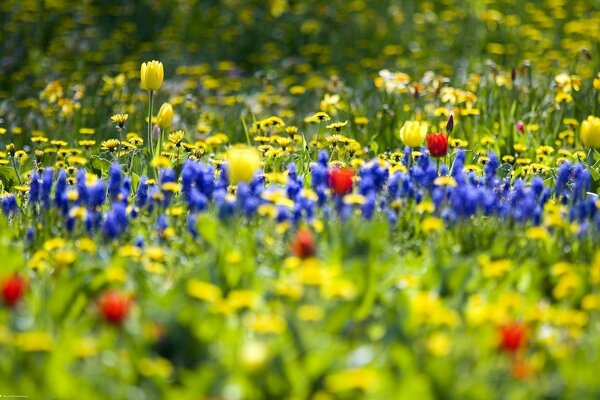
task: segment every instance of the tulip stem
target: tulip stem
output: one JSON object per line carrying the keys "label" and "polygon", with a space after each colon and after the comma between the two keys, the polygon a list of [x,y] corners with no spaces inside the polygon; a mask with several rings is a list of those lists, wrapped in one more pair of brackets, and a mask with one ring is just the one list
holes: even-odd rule
{"label": "tulip stem", "polygon": [[12,162],[13,168],[17,177],[18,181],[19,181],[19,185],[23,185],[23,183],[18,170],[15,156],[13,154],[12,158]]}
{"label": "tulip stem", "polygon": [[159,139],[157,146],[157,156],[160,156],[162,151],[163,134],[164,130],[160,128]]}
{"label": "tulip stem", "polygon": [[150,163],[151,162],[154,155],[154,149],[152,139],[152,117],[153,101],[153,97],[154,91],[150,90],[149,93],[149,98],[148,121],[148,133],[147,137],[149,149],[149,158],[148,162]]}

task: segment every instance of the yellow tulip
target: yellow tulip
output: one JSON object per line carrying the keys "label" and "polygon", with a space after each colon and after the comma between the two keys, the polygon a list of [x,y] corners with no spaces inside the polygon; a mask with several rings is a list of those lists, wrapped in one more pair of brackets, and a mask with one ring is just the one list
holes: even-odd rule
{"label": "yellow tulip", "polygon": [[600,148],[600,118],[593,116],[588,116],[587,120],[583,121],[581,124],[581,138],[584,145],[589,148]]}
{"label": "yellow tulip", "polygon": [[163,81],[164,75],[163,64],[158,61],[151,61],[142,64],[140,74],[141,80],[141,84],[142,88],[147,90],[154,91],[160,89]]}
{"label": "yellow tulip", "polygon": [[258,152],[255,148],[243,145],[242,145],[229,148],[226,156],[228,164],[228,170],[230,182],[233,184],[237,184],[239,182],[250,182],[259,168],[261,160]]}
{"label": "yellow tulip", "polygon": [[400,130],[400,137],[404,144],[414,148],[418,147],[421,145],[427,134],[428,129],[428,125],[426,122],[412,121],[406,121]]}
{"label": "yellow tulip", "polygon": [[167,103],[163,103],[159,110],[157,117],[157,124],[161,130],[166,130],[170,125],[172,121],[174,114],[173,108],[172,108],[171,104]]}

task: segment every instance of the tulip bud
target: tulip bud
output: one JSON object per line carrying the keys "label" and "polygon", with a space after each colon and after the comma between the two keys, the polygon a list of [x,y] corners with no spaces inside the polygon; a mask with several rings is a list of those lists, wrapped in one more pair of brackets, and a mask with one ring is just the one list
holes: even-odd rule
{"label": "tulip bud", "polygon": [[427,133],[428,127],[427,122],[411,121],[406,121],[400,130],[400,137],[403,142],[407,145],[414,148],[420,146],[425,138]]}
{"label": "tulip bud", "polygon": [[164,71],[162,62],[156,61],[150,61],[141,65],[140,75],[142,88],[147,90],[154,91],[160,89],[163,81],[164,75]]}
{"label": "tulip bud", "polygon": [[171,124],[173,119],[174,113],[172,106],[168,103],[163,103],[159,110],[157,117],[157,124],[163,131],[167,129]]}
{"label": "tulip bud", "polygon": [[447,122],[446,127],[446,131],[448,135],[452,133],[454,125],[454,119],[453,114],[451,114]]}
{"label": "tulip bud", "polygon": [[600,118],[593,116],[588,116],[588,118],[581,123],[581,138],[583,143],[585,147],[591,148],[600,149]]}

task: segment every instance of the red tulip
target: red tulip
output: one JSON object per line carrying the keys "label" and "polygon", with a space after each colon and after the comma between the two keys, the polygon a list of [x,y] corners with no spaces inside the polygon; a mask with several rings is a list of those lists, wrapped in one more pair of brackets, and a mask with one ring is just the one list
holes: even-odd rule
{"label": "red tulip", "polygon": [[129,297],[123,294],[113,290],[106,292],[100,297],[99,304],[101,313],[104,319],[109,323],[117,325],[122,324],[127,317],[131,306],[131,301]]}
{"label": "red tulip", "polygon": [[302,229],[297,232],[295,240],[292,244],[291,249],[292,254],[299,258],[304,259],[314,256],[316,253],[316,246],[313,237],[311,233],[308,229]]}
{"label": "red tulip", "polygon": [[525,126],[524,122],[520,120],[516,123],[515,128],[516,128],[518,132],[523,133],[525,132]]}
{"label": "red tulip", "polygon": [[329,184],[334,193],[340,196],[350,193],[352,191],[353,183],[353,178],[354,174],[352,170],[347,168],[342,168],[340,169],[334,169],[329,172]]}
{"label": "red tulip", "polygon": [[9,307],[13,307],[19,302],[23,295],[26,289],[27,285],[25,279],[17,275],[14,275],[2,282],[2,297],[4,301]]}
{"label": "red tulip", "polygon": [[437,134],[431,134],[426,137],[427,145],[429,151],[432,157],[442,157],[446,156],[448,148],[448,134],[439,133]]}
{"label": "red tulip", "polygon": [[520,323],[513,322],[509,324],[501,326],[499,331],[500,335],[500,348],[505,351],[513,353],[517,351],[521,348],[525,346],[526,340],[526,329],[524,325]]}

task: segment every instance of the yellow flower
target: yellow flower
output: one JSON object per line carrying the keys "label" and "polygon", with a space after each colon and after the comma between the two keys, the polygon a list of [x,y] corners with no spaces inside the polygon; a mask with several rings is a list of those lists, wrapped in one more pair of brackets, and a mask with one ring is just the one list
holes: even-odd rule
{"label": "yellow flower", "polygon": [[27,352],[39,352],[48,351],[52,349],[54,342],[53,338],[50,334],[46,332],[36,331],[27,332],[19,333],[16,338],[14,343],[18,347]]}
{"label": "yellow flower", "polygon": [[221,290],[219,287],[212,284],[195,279],[192,279],[187,282],[186,289],[187,293],[191,296],[198,299],[213,303],[221,299]]}
{"label": "yellow flower", "polygon": [[422,221],[421,225],[421,229],[422,228],[424,232],[428,233],[441,231],[443,228],[443,222],[441,219],[434,217],[427,217]]}
{"label": "yellow flower", "polygon": [[431,335],[427,340],[426,345],[429,352],[436,356],[443,356],[447,355],[450,351],[452,346],[452,342],[449,336],[444,333],[439,332]]}
{"label": "yellow flower", "polygon": [[591,311],[596,310],[600,310],[600,295],[598,294],[587,294],[581,301],[581,305],[584,310]]}
{"label": "yellow flower", "polygon": [[168,139],[171,142],[177,147],[181,147],[180,146],[184,138],[185,134],[183,130],[179,130],[169,134]]}
{"label": "yellow flower", "polygon": [[368,390],[376,388],[379,383],[379,376],[375,370],[368,368],[356,368],[358,369],[345,370],[329,375],[326,379],[326,385],[331,391],[336,393],[356,389]]}
{"label": "yellow flower", "polygon": [[306,118],[304,122],[312,123],[316,123],[329,121],[331,119],[329,115],[327,113],[323,112],[317,112],[311,116]]}
{"label": "yellow flower", "polygon": [[171,124],[173,118],[174,112],[171,104],[167,103],[163,103],[160,108],[157,117],[157,125],[163,130],[167,129]]}
{"label": "yellow flower", "polygon": [[77,340],[74,344],[74,352],[77,357],[82,358],[87,358],[95,356],[99,351],[98,347],[98,343],[96,339],[90,338],[82,338]]}
{"label": "yellow flower", "polygon": [[445,186],[456,187],[457,185],[456,180],[451,176],[439,176],[434,180],[434,184],[438,186]]}
{"label": "yellow flower", "polygon": [[586,120],[581,123],[581,138],[583,143],[586,147],[593,148],[600,148],[600,118],[593,116],[588,116],[587,120]]}
{"label": "yellow flower", "polygon": [[236,184],[239,182],[250,182],[260,167],[261,160],[258,151],[252,147],[241,145],[239,146],[230,147],[227,152],[226,157],[228,164],[229,177],[232,184]]}
{"label": "yellow flower", "polygon": [[266,360],[268,356],[268,349],[266,345],[259,341],[253,340],[245,342],[240,351],[240,359],[243,366],[250,371],[254,371],[259,369],[264,366]]}
{"label": "yellow flower", "polygon": [[58,268],[69,266],[75,262],[76,258],[75,254],[71,251],[67,250],[59,250],[54,253],[54,260],[57,267]]}
{"label": "yellow flower", "polygon": [[573,90],[575,91],[579,91],[581,84],[581,80],[578,76],[574,75],[569,75],[565,73],[562,73],[554,77],[557,84],[558,89],[563,92],[569,93]]}
{"label": "yellow flower", "polygon": [[150,61],[141,65],[140,75],[141,79],[141,84],[142,88],[147,90],[154,91],[160,89],[163,81],[164,75],[164,71],[162,62],[156,61]]}
{"label": "yellow flower", "polygon": [[321,307],[313,305],[303,305],[299,307],[297,312],[298,318],[304,321],[317,322],[323,319],[324,315],[324,311]]}
{"label": "yellow flower", "polygon": [[272,314],[262,314],[258,315],[254,315],[250,316],[248,322],[251,330],[259,333],[272,334],[279,334],[285,332],[287,326],[286,322],[284,318],[278,315]]}
{"label": "yellow flower", "polygon": [[118,127],[123,128],[123,127],[125,123],[128,119],[128,114],[116,114],[112,116],[111,117],[111,121],[117,125]]}
{"label": "yellow flower", "polygon": [[547,230],[541,227],[529,227],[531,228],[527,229],[526,234],[527,238],[534,240],[544,240],[548,238],[549,238],[549,234]]}
{"label": "yellow flower", "polygon": [[414,148],[420,146],[427,135],[428,125],[426,122],[412,121],[406,121],[400,130],[400,137],[403,142],[407,145]]}
{"label": "yellow flower", "polygon": [[172,373],[173,367],[169,360],[162,358],[144,358],[139,361],[138,368],[140,373],[145,376],[156,376],[164,378],[168,378]]}

